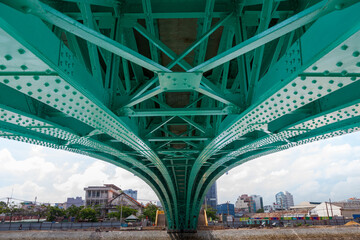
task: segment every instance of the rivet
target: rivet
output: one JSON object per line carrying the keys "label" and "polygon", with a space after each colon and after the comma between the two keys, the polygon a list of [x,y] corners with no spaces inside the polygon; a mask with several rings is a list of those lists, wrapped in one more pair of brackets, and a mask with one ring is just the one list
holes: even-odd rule
{"label": "rivet", "polygon": [[24,54],[25,52],[25,50],[21,48],[19,50],[18,48],[18,52],[21,54]]}
{"label": "rivet", "polygon": [[6,66],[4,65],[0,65],[0,70],[5,70],[6,68]]}
{"label": "rivet", "polygon": [[349,73],[345,70],[341,72],[342,76],[348,75],[346,74]]}
{"label": "rivet", "polygon": [[355,51],[351,54],[355,57],[358,57],[360,54],[360,52],[359,51]]}
{"label": "rivet", "polygon": [[12,56],[10,55],[5,55],[5,59],[8,61],[10,61],[12,58]]}
{"label": "rivet", "polygon": [[356,65],[358,67],[360,67],[360,62],[357,62]]}
{"label": "rivet", "polygon": [[8,79],[4,79],[3,81],[5,84],[9,83],[9,80]]}
{"label": "rivet", "polygon": [[338,62],[337,61],[336,66],[340,67],[344,64],[342,62]]}
{"label": "rivet", "polygon": [[48,87],[50,84],[47,82],[45,82],[44,85],[46,87]]}
{"label": "rivet", "polygon": [[25,65],[21,65],[20,68],[25,71],[26,70],[29,68]]}
{"label": "rivet", "polygon": [[317,66],[313,66],[312,69],[313,70],[315,71],[319,68]]}
{"label": "rivet", "polygon": [[39,76],[36,75],[34,76],[33,77],[34,80],[39,80]]}
{"label": "rivet", "polygon": [[342,45],[341,48],[343,50],[345,50],[349,47],[346,45]]}

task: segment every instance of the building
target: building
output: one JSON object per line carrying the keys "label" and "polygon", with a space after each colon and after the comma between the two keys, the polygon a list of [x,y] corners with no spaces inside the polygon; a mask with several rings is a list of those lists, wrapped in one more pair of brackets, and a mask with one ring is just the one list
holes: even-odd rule
{"label": "building", "polygon": [[327,202],[324,202],[318,205],[310,211],[310,214],[313,215],[321,217],[336,216],[341,216],[341,207],[331,204]]}
{"label": "building", "polygon": [[128,195],[124,192],[123,192],[115,198],[110,201],[108,207],[108,212],[117,211],[118,211],[117,207],[120,206],[125,206],[130,207],[136,210],[137,210],[136,216],[140,216],[142,213],[143,206],[137,201],[133,198]]}
{"label": "building", "polygon": [[66,203],[55,203],[55,207],[58,207],[60,209],[66,209]]}
{"label": "building", "polygon": [[121,189],[115,185],[113,184],[104,184],[104,186],[90,186],[84,189],[86,193],[85,194],[85,206],[89,206],[98,205],[105,207],[109,202],[115,198],[121,193]]}
{"label": "building", "polygon": [[21,208],[25,210],[29,210],[34,208],[36,205],[37,204],[31,201],[25,201],[21,203]]}
{"label": "building", "polygon": [[311,215],[317,215],[321,217],[334,216],[342,216],[346,218],[351,218],[355,216],[353,215],[360,215],[360,203],[338,202],[328,203],[330,202],[324,202],[322,203],[311,210]]}
{"label": "building", "polygon": [[102,216],[105,216],[108,212],[117,211],[117,206],[128,206],[134,209],[138,210],[137,215],[138,217],[142,212],[142,205],[133,198],[128,195],[118,187],[113,184],[104,184],[104,186],[91,186],[84,188],[85,192],[85,206],[90,206],[99,205],[100,207]]}
{"label": "building", "polygon": [[317,206],[321,204],[321,202],[307,202],[305,201],[295,206],[290,207],[290,210],[302,210],[310,212],[313,209]]}
{"label": "building", "polygon": [[276,210],[287,210],[291,207],[294,206],[293,195],[286,191],[284,192],[280,192],[275,195],[276,203],[274,206]]}
{"label": "building", "polygon": [[249,212],[249,209],[248,202],[246,202],[244,197],[243,197],[244,195],[238,197],[235,203],[235,211],[238,212]]}
{"label": "building", "polygon": [[232,204],[228,202],[226,203],[225,203],[217,205],[217,214],[225,215],[229,215],[234,216],[235,214],[235,209],[234,204]]}
{"label": "building", "polygon": [[206,206],[205,208],[211,207],[212,209],[216,210],[217,208],[217,188],[216,181],[210,188],[207,193],[205,197],[203,205],[204,204]]}
{"label": "building", "polygon": [[253,195],[249,196],[246,194],[242,194],[242,195],[238,197],[237,201],[235,202],[235,206],[236,212],[240,212],[244,213],[246,212],[251,213],[255,213],[258,209],[262,209],[263,207],[263,201],[261,196],[259,195]]}
{"label": "building", "polygon": [[346,201],[349,203],[356,203],[360,204],[360,199],[358,198],[352,197],[354,198],[350,198]]}
{"label": "building", "polygon": [[273,211],[273,207],[270,205],[266,205],[262,208],[264,209],[264,213],[269,213]]}
{"label": "building", "polygon": [[136,200],[137,200],[137,190],[129,189],[125,190],[123,190],[124,193]]}
{"label": "building", "polygon": [[255,207],[253,207],[255,211],[254,212],[258,211],[256,210],[262,209],[264,208],[263,203],[263,198],[259,195],[251,195],[251,198],[253,202],[254,206]]}
{"label": "building", "polygon": [[66,209],[73,205],[77,207],[84,206],[85,203],[83,199],[81,198],[83,197],[77,197],[75,198],[67,198],[66,205]]}

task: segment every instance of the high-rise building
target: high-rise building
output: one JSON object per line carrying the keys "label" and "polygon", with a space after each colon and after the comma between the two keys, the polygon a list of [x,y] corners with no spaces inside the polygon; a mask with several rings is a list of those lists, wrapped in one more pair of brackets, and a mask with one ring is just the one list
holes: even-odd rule
{"label": "high-rise building", "polygon": [[263,200],[261,196],[259,195],[253,195],[249,196],[246,194],[241,194],[243,195],[239,196],[235,204],[236,211],[239,212],[255,212],[258,210],[263,208]]}
{"label": "high-rise building", "polygon": [[276,209],[283,210],[287,210],[292,206],[294,206],[293,195],[286,191],[284,192],[280,192],[275,195],[276,201]]}
{"label": "high-rise building", "polygon": [[125,190],[123,190],[124,193],[136,200],[137,200],[137,190],[129,189]]}
{"label": "high-rise building", "polygon": [[254,208],[255,212],[260,209],[263,209],[263,198],[259,195],[251,195],[251,197],[254,203]]}
{"label": "high-rise building", "polygon": [[206,205],[207,208],[210,207],[215,210],[217,209],[217,188],[216,181],[210,188],[207,193],[205,197],[204,202],[203,204]]}

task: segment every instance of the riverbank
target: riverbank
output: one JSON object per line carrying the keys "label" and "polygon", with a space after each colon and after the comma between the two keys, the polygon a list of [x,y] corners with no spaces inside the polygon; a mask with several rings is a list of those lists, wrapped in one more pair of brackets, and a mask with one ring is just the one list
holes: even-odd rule
{"label": "riverbank", "polygon": [[172,239],[194,239],[233,240],[238,239],[261,240],[272,240],[299,239],[303,240],[314,239],[320,240],[337,239],[341,240],[360,239],[360,227],[353,227],[338,226],[334,227],[309,227],[287,228],[259,229],[234,229],[207,231],[199,231],[195,234],[169,234],[165,231],[109,231],[105,232],[91,231],[9,231],[0,233],[0,240],[21,239],[50,239],[54,240],[61,239],[75,240],[88,239],[101,239],[132,240],[137,239],[146,240],[159,239],[163,240]]}

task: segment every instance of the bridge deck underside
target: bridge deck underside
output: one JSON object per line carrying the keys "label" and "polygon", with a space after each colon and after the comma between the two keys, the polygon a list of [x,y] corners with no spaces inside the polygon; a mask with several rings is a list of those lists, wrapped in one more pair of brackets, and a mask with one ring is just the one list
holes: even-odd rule
{"label": "bridge deck underside", "polygon": [[196,230],[197,218],[205,194],[214,181],[232,168],[252,159],[302,144],[348,133],[358,131],[360,115],[360,18],[358,1],[308,1],[304,0],[238,1],[219,0],[199,1],[172,0],[167,2],[156,0],[117,1],[46,0],[42,1],[1,1],[0,7],[0,136],[6,138],[84,154],[107,161],[134,173],[152,187],[164,206],[170,230]]}

